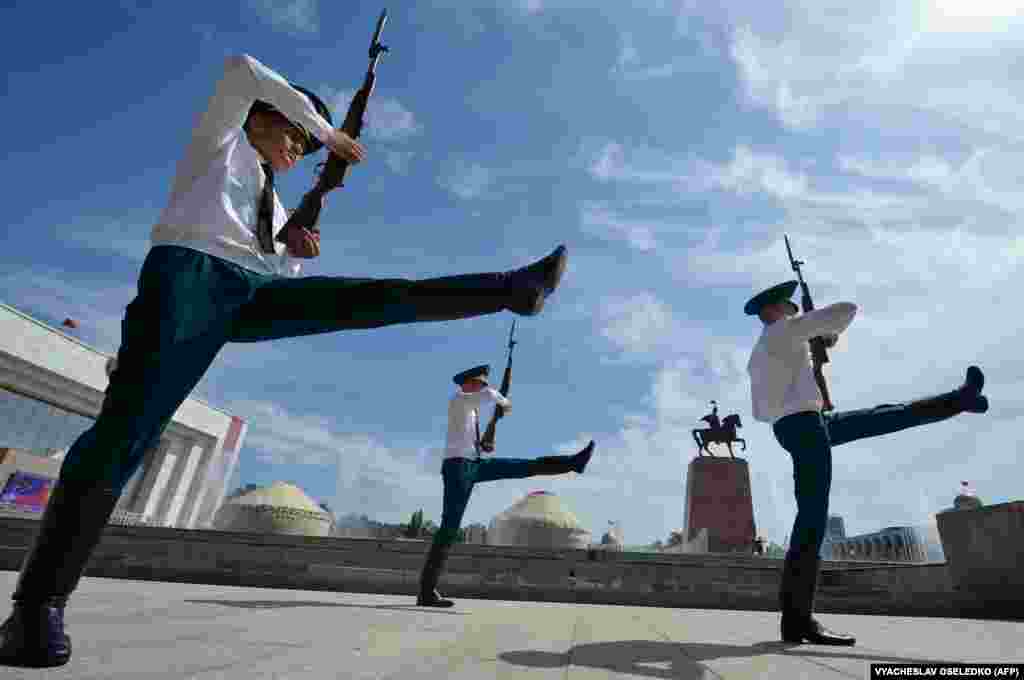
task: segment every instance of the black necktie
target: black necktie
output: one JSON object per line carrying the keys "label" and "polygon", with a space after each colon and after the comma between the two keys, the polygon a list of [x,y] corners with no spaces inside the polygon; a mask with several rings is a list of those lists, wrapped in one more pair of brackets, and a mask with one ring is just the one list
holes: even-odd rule
{"label": "black necktie", "polygon": [[481,449],[480,442],[481,438],[479,426],[479,411],[475,411],[477,417],[475,419],[476,438],[474,444],[474,445],[478,458],[481,454]]}
{"label": "black necktie", "polygon": [[273,238],[274,190],[274,176],[272,166],[268,163],[260,163],[266,178],[260,201],[257,222],[257,238],[262,251],[267,254],[275,254]]}

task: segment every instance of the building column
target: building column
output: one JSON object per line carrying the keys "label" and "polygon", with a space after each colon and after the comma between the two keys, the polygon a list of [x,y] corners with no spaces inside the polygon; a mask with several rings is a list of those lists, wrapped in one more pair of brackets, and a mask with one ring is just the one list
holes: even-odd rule
{"label": "building column", "polygon": [[248,428],[248,423],[238,417],[232,417],[232,422],[224,438],[210,452],[209,459],[201,466],[202,484],[197,487],[196,496],[191,506],[185,526],[189,528],[206,528],[210,526],[228,491],[228,486],[232,478],[240,456],[240,449]]}
{"label": "building column", "polygon": [[211,474],[221,450],[221,442],[214,440],[208,446],[204,448],[196,463],[191,484],[184,497],[181,512],[181,524],[183,528],[195,528],[197,520],[199,516],[211,482]]}
{"label": "building column", "polygon": [[183,458],[179,480],[174,487],[175,491],[170,501],[166,515],[165,526],[178,526],[178,528],[189,528],[181,525],[178,519],[184,515],[187,519],[190,509],[186,500],[193,496],[196,485],[200,460],[205,457],[213,444],[208,443],[205,447],[199,443],[194,443],[191,447],[187,458]]}
{"label": "building column", "polygon": [[169,479],[178,460],[182,446],[181,441],[175,438],[170,440],[162,456],[156,457],[152,471],[152,482],[149,486],[149,491],[145,499],[143,514],[146,519],[154,524],[159,522],[158,512],[163,498],[166,492]]}
{"label": "building column", "polygon": [[124,507],[126,511],[143,514],[164,456],[171,445],[171,439],[163,435],[154,447],[148,450],[144,455],[143,461],[136,473],[139,479],[134,485],[129,499]]}

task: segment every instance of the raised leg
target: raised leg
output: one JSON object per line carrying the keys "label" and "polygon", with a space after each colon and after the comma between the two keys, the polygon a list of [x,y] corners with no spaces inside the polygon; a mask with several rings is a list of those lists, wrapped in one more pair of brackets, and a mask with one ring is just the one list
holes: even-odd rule
{"label": "raised leg", "polygon": [[539,457],[531,459],[505,458],[498,457],[481,459],[477,463],[476,481],[481,482],[509,479],[519,479],[543,475],[557,475],[572,472],[583,473],[594,451],[596,442],[592,441],[580,451],[573,455]]}
{"label": "raised leg", "polygon": [[562,245],[548,256],[530,266],[508,272],[469,274],[420,280],[329,277],[278,278],[262,285],[235,320],[231,341],[248,342],[356,329],[366,329],[407,323],[448,321],[497,313],[506,310],[523,315],[534,315],[540,312],[546,299],[556,288],[564,271],[567,259],[566,248]]}
{"label": "raised leg", "polygon": [[988,408],[988,399],[980,394],[984,385],[984,376],[979,368],[972,366],[967,369],[965,383],[956,390],[907,403],[882,405],[867,409],[839,412],[825,415],[831,446],[837,446],[848,442],[887,434],[914,427],[942,421],[965,412],[984,413]]}

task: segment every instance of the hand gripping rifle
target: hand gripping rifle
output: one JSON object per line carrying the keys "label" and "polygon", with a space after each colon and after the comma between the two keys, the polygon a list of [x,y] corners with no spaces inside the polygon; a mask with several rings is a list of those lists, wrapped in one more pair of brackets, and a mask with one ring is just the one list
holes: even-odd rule
{"label": "hand gripping rifle", "polygon": [[[335,188],[342,187],[349,163],[328,150],[328,159],[317,166],[320,172],[314,187],[303,196],[299,206],[290,216],[284,228],[280,230],[276,240],[287,243],[287,235],[291,227],[295,226],[307,228],[318,233],[317,223],[327,193]],[[386,8],[379,17],[369,50],[370,63],[362,86],[353,97],[344,121],[340,129],[354,139],[360,136],[364,123],[364,116],[368,100],[374,89],[376,67],[382,53],[390,50],[380,43],[380,37],[387,19]]]}
{"label": "hand gripping rifle", "polygon": [[[826,412],[834,410],[834,406],[830,399],[830,395],[823,372],[822,365],[830,362],[826,349],[826,339],[820,336],[813,338],[809,341],[811,351],[814,377],[822,396],[823,404],[822,410]],[[805,313],[814,309],[808,286],[802,277],[801,266],[805,263],[794,259],[788,237],[784,234],[785,243],[790,263],[797,276],[802,292],[802,308]]]}
{"label": "hand gripping rifle", "polygon": [[[495,445],[495,433],[497,421],[504,416],[504,410],[500,405],[496,405],[491,421],[490,421],[480,442],[481,449],[487,452],[493,452]],[[501,386],[499,391],[503,396],[507,397],[509,393],[512,373],[512,354],[516,341],[514,340],[515,320],[513,320],[513,324],[509,335],[507,364],[504,373]]]}

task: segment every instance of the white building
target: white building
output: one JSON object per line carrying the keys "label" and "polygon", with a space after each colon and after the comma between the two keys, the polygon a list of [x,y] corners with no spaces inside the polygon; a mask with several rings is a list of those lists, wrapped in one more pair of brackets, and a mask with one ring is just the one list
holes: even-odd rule
{"label": "white building", "polygon": [[[29,488],[33,482],[46,487],[46,471],[56,478],[62,456],[80,434],[91,426],[101,407],[107,383],[108,356],[65,333],[0,302],[0,450],[11,449],[0,460],[0,514],[26,514],[15,507],[18,488]],[[177,410],[156,447],[147,452],[141,465],[124,490],[111,521],[183,528],[209,528],[227,490],[247,427],[244,421],[190,397]]]}

